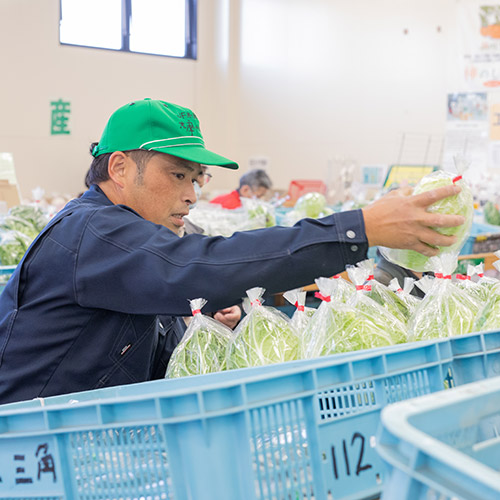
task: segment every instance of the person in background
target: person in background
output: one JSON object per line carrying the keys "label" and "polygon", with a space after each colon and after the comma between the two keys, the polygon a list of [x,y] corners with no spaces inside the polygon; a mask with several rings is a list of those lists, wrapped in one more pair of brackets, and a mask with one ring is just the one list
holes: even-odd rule
{"label": "person in background", "polygon": [[239,188],[227,194],[218,196],[212,199],[210,203],[221,205],[223,208],[230,209],[238,208],[242,206],[241,198],[255,198],[260,199],[266,196],[269,191],[272,187],[272,181],[264,169],[253,169],[240,177]]}
{"label": "person in background", "polygon": [[[404,287],[404,278],[407,277],[414,279],[416,281],[420,280],[424,274],[433,274],[431,273],[423,273],[410,270],[393,263],[384,258],[377,248],[377,258],[376,260],[377,264],[374,270],[374,279],[387,286],[395,276],[398,280],[399,286]],[[410,293],[416,297],[423,298],[425,293],[416,286],[414,286]]]}
{"label": "person in background", "polygon": [[[412,249],[428,256],[437,255],[437,246],[448,246],[456,242],[456,237],[441,234],[432,228],[459,226],[465,222],[462,216],[427,212],[431,204],[460,192],[459,186],[446,186],[412,196],[390,194],[360,209],[336,213],[320,219],[303,219],[292,227],[275,227],[235,233],[229,238],[190,234],[180,238],[178,232],[196,199],[194,184],[202,173],[202,164],[237,169],[235,162],[206,149],[198,118],[190,109],[166,101],[146,99],[128,103],[112,113],[99,142],[91,148],[93,158],[87,178],[89,189],[79,198],[71,200],[44,228],[27,251],[0,296],[0,404],[164,378],[171,344],[166,341],[183,322],[182,317],[191,315],[189,299],[206,298],[204,313],[217,311],[239,303],[248,289],[259,286],[272,294],[310,284],[319,276],[332,276],[366,258],[369,246]],[[159,315],[170,320],[159,322]]]}

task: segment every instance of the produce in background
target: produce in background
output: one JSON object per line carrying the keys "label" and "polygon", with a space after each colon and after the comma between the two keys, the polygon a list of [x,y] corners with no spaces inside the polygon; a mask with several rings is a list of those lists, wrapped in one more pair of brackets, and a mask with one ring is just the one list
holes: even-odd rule
{"label": "produce in background", "polygon": [[452,283],[451,275],[457,266],[457,254],[443,253],[439,256],[432,257],[430,261],[434,269],[435,279],[410,320],[409,327],[409,341],[428,340],[472,333],[475,318],[480,306],[475,302],[461,289]]}
{"label": "produce in background", "polygon": [[0,265],[17,265],[32,242],[48,222],[48,218],[41,208],[27,205],[19,205],[10,209],[8,213],[0,222]]}
{"label": "produce in background", "polygon": [[193,317],[181,341],[175,348],[169,361],[166,374],[166,378],[176,378],[185,376],[198,375],[222,371],[227,369],[226,358],[227,347],[234,335],[233,331],[211,317],[203,315],[201,311],[207,301],[201,298],[190,300]]}
{"label": "produce in background", "polygon": [[222,236],[229,237],[235,232],[249,230],[254,228],[253,223],[249,220],[247,212],[243,208],[231,209],[226,209],[221,206],[200,201],[196,205],[189,213],[189,220],[203,229],[206,236]]}
{"label": "produce in background", "polygon": [[251,229],[253,229],[276,226],[276,221],[275,210],[272,205],[259,199],[247,198],[241,198],[243,209],[246,211],[250,226]]}
{"label": "produce in background", "polygon": [[363,348],[363,331],[375,328],[369,321],[353,308],[340,301],[338,293],[339,284],[338,280],[321,277],[315,280],[319,290],[316,296],[322,300],[315,314],[308,324],[301,339],[302,343],[301,350],[302,357],[309,359],[338,353],[358,350]]}
{"label": "produce in background", "polygon": [[400,321],[406,324],[406,323],[410,316],[410,312],[408,307],[405,302],[394,292],[386,286],[374,279],[374,259],[367,259],[358,263],[357,267],[365,270],[367,275],[366,282],[370,285],[370,290],[366,291],[366,295],[375,301],[391,314],[395,316]]}
{"label": "produce in background", "polygon": [[[429,212],[447,214],[455,214],[465,216],[465,223],[457,227],[443,228],[434,228],[443,235],[456,235],[457,242],[448,247],[439,247],[441,253],[459,253],[469,234],[474,214],[473,197],[469,185],[463,180],[462,175],[469,164],[460,158],[455,158],[455,164],[459,175],[439,170],[423,177],[414,189],[413,194],[418,194],[447,185],[456,184],[461,187],[461,192],[432,204],[428,209]],[[432,270],[429,258],[413,250],[405,250],[380,247],[381,254],[388,260],[399,266],[419,272]]]}
{"label": "produce in background", "polygon": [[401,287],[397,278],[393,278],[390,282],[388,288],[395,293],[404,302],[408,309],[409,315],[408,320],[422,300],[418,297],[411,294],[415,284],[415,279],[410,277],[404,277],[403,287]]}
{"label": "produce in background", "polygon": [[307,292],[300,288],[291,290],[284,293],[283,296],[287,301],[296,307],[296,309],[293,314],[290,321],[293,328],[302,336],[303,333],[312,316],[315,314],[316,310],[315,308],[305,306]]}
{"label": "produce in background", "polygon": [[487,223],[494,225],[500,225],[500,213],[495,203],[489,201],[485,203],[483,208],[484,218]]}
{"label": "produce in background", "polygon": [[274,308],[262,305],[263,288],[257,287],[247,290],[248,300],[244,300],[244,309],[247,314],[241,321],[235,331],[235,336],[228,346],[227,357],[227,363],[228,369],[242,368],[254,366],[260,366],[294,360],[298,359],[299,335],[291,325],[288,317]]}
{"label": "produce in background", "polygon": [[310,218],[320,218],[332,214],[333,212],[327,205],[325,196],[317,192],[311,192],[305,194],[298,199],[295,204],[294,209],[303,219],[305,217]]}
{"label": "produce in background", "polygon": [[365,320],[356,324],[356,328],[360,328],[359,332],[362,348],[382,347],[407,342],[407,336],[406,325],[390,313],[374,300],[366,294],[371,291],[371,285],[365,283],[368,275],[365,269],[351,265],[347,270],[349,278],[356,288],[356,293],[346,305],[356,309],[356,317],[361,317]]}

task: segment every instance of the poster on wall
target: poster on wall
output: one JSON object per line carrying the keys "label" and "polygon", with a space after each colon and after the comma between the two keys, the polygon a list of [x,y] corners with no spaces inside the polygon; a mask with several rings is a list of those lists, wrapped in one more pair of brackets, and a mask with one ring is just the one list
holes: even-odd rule
{"label": "poster on wall", "polygon": [[460,73],[462,80],[462,88],[471,91],[477,91],[500,87],[500,1],[488,0],[459,0],[457,7],[458,54],[460,65]]}
{"label": "poster on wall", "polygon": [[489,111],[488,94],[484,92],[476,92],[472,93],[458,93],[448,94],[447,101],[447,111],[446,130],[443,154],[443,169],[454,171],[454,156],[458,154],[463,155],[470,159],[472,170],[484,169],[488,167],[489,143]]}
{"label": "poster on wall", "polygon": [[500,92],[496,92],[489,95],[490,100],[489,119],[489,167],[493,169],[500,169]]}

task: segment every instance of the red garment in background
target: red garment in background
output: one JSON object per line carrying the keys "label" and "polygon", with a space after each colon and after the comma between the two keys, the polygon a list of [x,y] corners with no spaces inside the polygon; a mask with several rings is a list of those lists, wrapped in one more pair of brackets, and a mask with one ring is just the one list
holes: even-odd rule
{"label": "red garment in background", "polygon": [[227,194],[218,196],[211,200],[210,203],[217,204],[221,205],[224,208],[229,209],[233,209],[238,208],[242,206],[240,196],[237,190],[235,190]]}

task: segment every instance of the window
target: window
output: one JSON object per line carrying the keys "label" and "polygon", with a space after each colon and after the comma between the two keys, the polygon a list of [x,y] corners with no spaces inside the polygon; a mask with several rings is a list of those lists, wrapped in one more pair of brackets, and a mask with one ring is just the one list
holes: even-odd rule
{"label": "window", "polygon": [[60,0],[60,43],[65,44],[157,55],[196,59],[196,10],[197,0]]}

